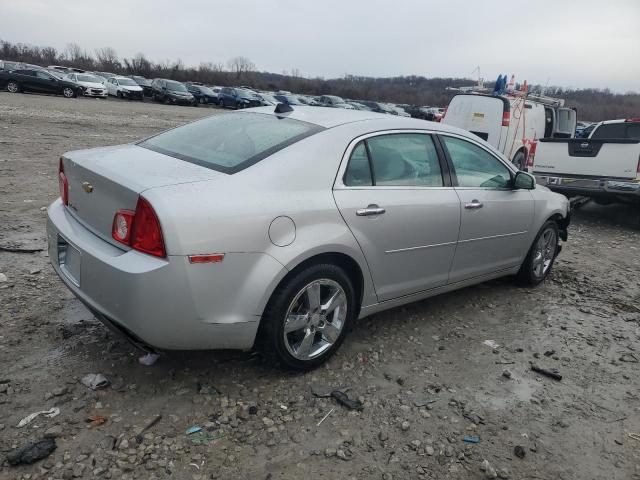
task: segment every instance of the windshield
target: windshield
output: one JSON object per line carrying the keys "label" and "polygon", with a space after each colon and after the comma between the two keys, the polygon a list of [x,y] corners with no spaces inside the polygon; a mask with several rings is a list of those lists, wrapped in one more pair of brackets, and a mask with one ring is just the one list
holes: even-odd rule
{"label": "windshield", "polygon": [[91,75],[77,75],[77,80],[81,82],[96,83],[101,83],[101,81],[98,77]]}
{"label": "windshield", "polygon": [[173,81],[167,81],[166,83],[167,89],[171,91],[182,92],[187,92],[187,90],[185,86],[181,83]]}
{"label": "windshield", "polygon": [[208,95],[215,95],[213,91],[209,88],[205,86],[195,86],[195,88],[199,90],[202,93]]}
{"label": "windshield", "polygon": [[252,98],[256,97],[256,93],[246,89],[236,89],[237,95],[241,97],[245,97]]}
{"label": "windshield", "polygon": [[292,105],[302,105],[302,104],[299,99],[291,95],[283,95],[283,97],[285,97],[288,103]]}
{"label": "windshield", "polygon": [[174,129],[140,142],[138,145],[185,161],[226,173],[232,174],[245,168],[304,138],[322,130],[320,126],[287,118],[279,118],[273,115],[250,113],[236,113],[212,116]]}
{"label": "windshield", "polygon": [[275,104],[279,103],[279,102],[274,96],[267,94],[263,94],[265,93],[261,94],[260,95],[262,99]]}
{"label": "windshield", "polygon": [[126,86],[138,86],[132,79],[126,78],[118,78],[117,80],[119,85]]}

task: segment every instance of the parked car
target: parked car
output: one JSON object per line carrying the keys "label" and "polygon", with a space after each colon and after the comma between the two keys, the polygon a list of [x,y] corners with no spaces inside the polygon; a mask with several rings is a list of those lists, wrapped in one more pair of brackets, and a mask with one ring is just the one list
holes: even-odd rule
{"label": "parked car", "polygon": [[75,83],[65,79],[59,79],[42,69],[18,69],[10,71],[0,71],[0,87],[5,87],[10,93],[30,92],[56,94],[60,94],[68,98],[72,98],[77,96],[83,94],[83,88]]}
{"label": "parked car", "polygon": [[319,98],[319,104],[322,106],[337,108],[350,109],[354,109],[354,107],[346,103],[345,100],[340,97],[331,95],[324,95]]}
{"label": "parked car", "polygon": [[599,122],[587,139],[581,138],[576,139],[556,138],[540,139],[535,150],[535,157],[533,161],[532,170],[539,184],[545,185],[555,191],[570,196],[583,196],[590,197],[598,203],[607,204],[615,202],[640,203],[640,134],[640,118],[630,118]]}
{"label": "parked car", "polygon": [[70,73],[65,76],[66,79],[82,87],[84,96],[106,99],[108,95],[107,89],[99,77],[89,74]]}
{"label": "parked car", "polygon": [[361,100],[358,102],[370,108],[372,112],[387,114],[393,114],[391,108],[386,104],[379,102]]}
{"label": "parked car", "polygon": [[91,72],[96,75],[97,75],[106,79],[117,76],[119,75],[109,72],[103,72],[97,71],[99,72]]}
{"label": "parked car", "polygon": [[399,106],[391,104],[388,104],[388,107],[392,110],[392,114],[404,117],[411,117],[411,115],[409,114]]}
{"label": "parked car", "polygon": [[302,103],[299,98],[291,94],[286,94],[278,93],[274,95],[274,97],[278,102],[286,104],[286,105],[297,106],[303,105],[303,101]]}
{"label": "parked car", "polygon": [[60,71],[66,74],[74,72],[77,73],[85,73],[85,70],[77,68],[71,67],[62,66],[54,65],[48,65],[47,69]]}
{"label": "parked car", "polygon": [[223,87],[219,86],[210,86],[209,88],[211,89],[216,99],[218,99],[220,91],[221,91]]}
{"label": "parked car", "polygon": [[238,109],[261,106],[262,102],[257,93],[243,88],[227,87],[223,87],[218,96],[218,102],[221,107],[228,107]]}
{"label": "parked car", "polygon": [[133,75],[129,77],[137,83],[143,90],[143,95],[151,98],[153,91],[151,84],[151,80],[141,76]]}
{"label": "parked car", "polygon": [[168,104],[173,104],[191,106],[197,106],[198,104],[194,96],[188,91],[186,86],[183,83],[167,79],[156,78],[152,81],[153,95],[153,99],[156,101]]}
{"label": "parked car", "polygon": [[263,106],[272,106],[276,105],[282,102],[279,100],[273,95],[269,93],[265,92],[258,92],[258,94],[257,94],[261,101]]}
{"label": "parked car", "polygon": [[283,115],[278,108],[265,107],[208,117],[131,144],[64,153],[59,162],[60,197],[48,209],[49,260],[64,283],[103,322],[148,349],[260,348],[271,358],[291,367],[305,369],[319,365],[336,351],[354,319],[498,277],[517,274],[522,281],[534,286],[547,278],[568,229],[569,200],[535,184],[533,176],[517,170],[503,155],[473,134],[449,126],[361,111],[297,107]]}
{"label": "parked car", "polygon": [[121,76],[115,76],[107,79],[106,87],[109,95],[117,97],[121,99],[136,100],[144,101],[143,89],[136,82],[130,78]]}
{"label": "parked car", "polygon": [[188,91],[192,94],[198,104],[217,104],[218,98],[210,88],[203,85],[187,82],[185,85]]}
{"label": "parked car", "polygon": [[313,98],[309,96],[303,95],[296,95],[297,98],[304,104],[310,106],[320,106],[319,102],[318,102]]}
{"label": "parked car", "polygon": [[371,109],[367,106],[361,103],[353,101],[347,101],[347,103],[357,110],[371,111]]}

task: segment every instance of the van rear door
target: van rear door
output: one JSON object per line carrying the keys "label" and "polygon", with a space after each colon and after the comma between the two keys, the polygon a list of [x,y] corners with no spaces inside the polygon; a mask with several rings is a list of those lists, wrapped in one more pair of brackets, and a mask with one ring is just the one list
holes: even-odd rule
{"label": "van rear door", "polygon": [[505,109],[505,100],[507,103],[507,111],[509,111],[509,103],[504,98],[483,95],[469,94],[460,94],[453,97],[448,106],[444,117],[442,123],[452,125],[466,130],[476,135],[489,143],[496,148],[499,148],[501,137],[503,130],[502,122]]}
{"label": "van rear door", "polygon": [[574,138],[577,124],[577,115],[575,109],[565,108],[558,108],[556,115],[556,122],[554,134],[554,138]]}

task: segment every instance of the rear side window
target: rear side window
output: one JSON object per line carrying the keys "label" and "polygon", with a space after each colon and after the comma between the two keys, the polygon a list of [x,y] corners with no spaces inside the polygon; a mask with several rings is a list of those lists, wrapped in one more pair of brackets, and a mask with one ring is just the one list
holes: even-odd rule
{"label": "rear side window", "polygon": [[359,143],[353,151],[345,173],[344,182],[346,186],[364,186],[368,185],[391,186],[440,187],[444,185],[437,152],[432,137],[426,134],[406,133],[408,134],[392,134],[373,137]]}
{"label": "rear side window", "polygon": [[618,123],[604,124],[596,128],[591,137],[593,139],[640,139],[640,123],[624,122]]}
{"label": "rear side window", "polygon": [[257,113],[234,113],[213,116],[165,132],[138,143],[138,145],[185,161],[226,173],[232,174],[244,169],[292,144],[325,129],[317,125],[292,119]]}

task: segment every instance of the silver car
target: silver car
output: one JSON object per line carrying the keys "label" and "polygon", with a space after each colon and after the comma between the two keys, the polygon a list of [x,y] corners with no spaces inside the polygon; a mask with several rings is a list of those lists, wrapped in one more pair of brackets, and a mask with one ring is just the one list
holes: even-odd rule
{"label": "silver car", "polygon": [[520,172],[484,141],[469,133],[446,125],[362,111],[297,107],[293,110],[281,105],[213,116],[168,131],[133,144],[70,152],[59,159],[60,198],[49,207],[47,228],[51,262],[64,283],[103,322],[147,349],[262,349],[266,355],[292,368],[309,368],[322,363],[338,348],[351,322],[377,312],[501,276],[513,275],[530,284],[538,284],[548,275],[570,222],[568,200],[538,185],[528,173]]}

